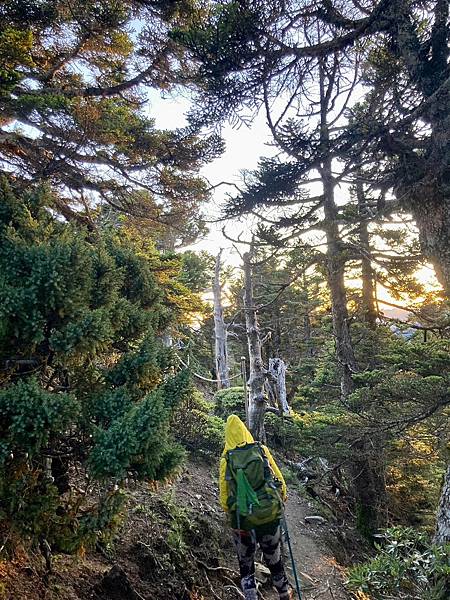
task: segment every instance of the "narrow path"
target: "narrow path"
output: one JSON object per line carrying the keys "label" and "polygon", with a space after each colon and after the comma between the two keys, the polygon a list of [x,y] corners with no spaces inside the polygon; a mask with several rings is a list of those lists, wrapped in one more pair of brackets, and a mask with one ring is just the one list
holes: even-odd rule
{"label": "narrow path", "polygon": [[[295,489],[291,489],[286,507],[286,515],[295,561],[300,575],[302,600],[348,600],[349,596],[343,586],[344,574],[343,569],[336,562],[326,545],[325,537],[327,525],[306,523],[304,520],[305,516],[317,514],[309,504]],[[218,503],[217,485],[214,479],[215,468],[191,461],[186,467],[184,475],[173,485],[181,503],[208,513],[218,521],[223,521],[222,512]],[[229,561],[224,565],[237,571],[237,561],[230,543],[231,539],[229,532],[225,527],[224,532],[224,543]],[[285,544],[286,558],[285,562],[290,580],[295,583],[287,552],[287,545]],[[266,587],[263,592],[265,600],[276,600],[277,595]]]}
{"label": "narrow path", "polygon": [[[292,492],[286,507],[286,517],[289,529],[294,557],[300,576],[303,600],[328,599],[333,600],[345,600],[349,598],[343,586],[344,573],[342,568],[336,562],[334,558],[326,548],[323,538],[323,525],[314,525],[305,523],[304,517],[315,513],[309,508],[307,502],[296,492]],[[292,582],[294,581],[291,571],[288,571]]]}

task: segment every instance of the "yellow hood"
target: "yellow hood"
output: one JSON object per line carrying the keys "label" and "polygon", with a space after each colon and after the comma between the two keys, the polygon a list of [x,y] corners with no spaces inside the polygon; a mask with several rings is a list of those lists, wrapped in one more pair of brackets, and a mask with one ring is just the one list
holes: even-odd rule
{"label": "yellow hood", "polygon": [[255,442],[253,437],[245,425],[237,415],[230,415],[227,420],[225,428],[225,444],[223,454],[232,449],[239,446]]}

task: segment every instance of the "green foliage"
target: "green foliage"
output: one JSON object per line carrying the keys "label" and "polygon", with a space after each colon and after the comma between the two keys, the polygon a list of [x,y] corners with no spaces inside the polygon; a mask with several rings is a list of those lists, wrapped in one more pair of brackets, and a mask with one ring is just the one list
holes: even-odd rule
{"label": "green foliage", "polygon": [[422,423],[410,428],[405,435],[389,444],[388,451],[388,459],[386,467],[386,484],[389,495],[389,505],[392,517],[397,523],[406,523],[426,529],[432,533],[435,528],[435,511],[441,490],[441,483],[445,465],[443,454],[439,441],[441,425],[438,419],[433,419],[428,423]]}
{"label": "green foliage", "polygon": [[205,251],[198,253],[191,251],[187,251],[182,254],[182,268],[180,277],[180,281],[190,289],[195,292],[201,292],[206,290],[211,284],[214,273],[214,257]]}
{"label": "green foliage", "polygon": [[325,406],[320,410],[299,413],[292,410],[292,416],[287,418],[271,413],[266,415],[267,434],[270,445],[284,449],[291,454],[305,456],[322,457],[332,460],[339,456],[341,445],[335,442],[336,434],[345,422],[346,418],[342,410],[332,406]]}
{"label": "green foliage", "polygon": [[215,406],[214,413],[225,420],[229,415],[234,414],[238,415],[241,419],[245,421],[245,401],[244,388],[240,387],[233,387],[229,388],[225,388],[216,392],[214,398]]}
{"label": "green foliage", "polygon": [[33,42],[33,36],[31,30],[22,30],[9,27],[0,30],[0,96],[9,91],[24,77],[19,67],[25,65],[29,67],[33,65],[33,61],[30,53]]}
{"label": "green foliage", "polygon": [[242,64],[243,60],[250,60],[257,55],[251,42],[261,18],[257,11],[239,2],[232,1],[226,4],[213,4],[207,14],[200,14],[198,18],[188,22],[189,27],[187,31],[183,23],[172,31],[171,37],[195,52],[198,58],[203,61],[201,73],[203,84],[208,86],[211,91],[222,89],[221,82],[223,76],[230,70],[239,69]]}
{"label": "green foliage", "polygon": [[[118,526],[122,523],[125,506],[126,494],[121,490],[114,490],[110,492],[105,491],[97,503],[85,508],[79,515],[75,528],[69,512],[57,517],[53,530],[44,532],[47,540],[63,552],[72,553],[94,547],[97,542],[104,544],[110,543],[117,531]],[[72,510],[76,510],[76,505],[72,505]]]}
{"label": "green foliage", "polygon": [[[170,417],[189,389],[188,372],[175,373],[172,354],[161,343],[162,332],[179,315],[178,303],[188,302],[193,295],[176,280],[179,271],[172,260],[169,267],[152,245],[129,237],[126,231],[114,230],[91,234],[54,218],[45,208],[53,199],[48,189],[31,189],[18,193],[3,179],[0,191],[0,375],[0,528],[11,532],[9,541],[26,540],[32,543],[43,537],[53,546],[72,551],[93,544],[98,536],[112,532],[122,505],[121,481],[129,475],[156,480],[165,478],[183,458],[183,450],[174,440],[169,427]],[[86,474],[86,495],[70,478],[75,466]],[[89,497],[94,483],[103,491],[95,500]],[[175,288],[178,295],[176,303],[170,299]]]}
{"label": "green foliage", "polygon": [[205,400],[201,392],[192,388],[173,415],[171,423],[174,434],[178,441],[189,450],[200,451],[217,458],[224,446],[224,421],[220,418],[211,414],[212,410],[212,405]]}
{"label": "green foliage", "polygon": [[426,535],[411,528],[396,527],[387,530],[378,537],[383,539],[383,544],[376,544],[377,556],[363,564],[352,568],[349,573],[347,585],[351,590],[362,592],[369,595],[372,600],[387,600],[393,598],[409,600],[446,600],[450,591],[449,583],[450,569],[449,565],[450,553],[450,546],[436,546],[432,545]]}
{"label": "green foliage", "polygon": [[140,477],[158,480],[167,476],[183,455],[177,447],[171,446],[168,437],[168,419],[174,406],[180,402],[185,392],[187,384],[187,372],[181,374],[163,384],[136,403],[121,417],[115,419],[108,429],[98,428],[94,435],[94,445],[88,461],[89,469],[97,479],[108,477],[122,478],[131,471]]}
{"label": "green foliage", "polygon": [[380,427],[384,430],[382,434],[388,498],[391,515],[395,522],[434,527],[434,511],[439,493],[439,483],[445,457],[444,439],[448,421],[448,411],[446,407],[450,382],[450,356],[448,339],[433,339],[428,342],[406,341],[390,336],[380,331],[380,351],[373,353],[375,367],[354,375],[353,379],[358,386],[355,392],[348,397],[347,404],[353,416],[348,422],[350,429],[346,435],[356,435],[363,430],[366,436],[377,438]]}
{"label": "green foliage", "polygon": [[0,390],[0,430],[1,434],[0,449],[0,469],[5,469],[8,459],[17,460],[24,451],[31,460],[43,450],[47,445],[51,436],[65,429],[77,416],[79,412],[79,405],[73,396],[65,393],[54,394],[46,391],[40,386],[34,377],[27,380],[20,380]]}
{"label": "green foliage", "polygon": [[[219,135],[200,136],[194,127],[159,130],[142,106],[149,91],[167,89],[173,85],[183,51],[167,34],[168,24],[183,24],[197,9],[194,2],[172,2],[172,11],[163,3],[153,2],[150,9],[129,0],[73,1],[68,10],[65,0],[5,0],[0,5],[0,125],[14,124],[14,131],[0,149],[1,159],[22,183],[49,179],[58,195],[51,207],[66,218],[93,225],[101,205],[114,207],[114,213],[127,212],[138,222],[171,236],[171,248],[178,241],[193,241],[205,228],[198,216],[198,205],[208,197],[207,183],[198,173],[203,165],[223,150]],[[70,159],[60,159],[70,147]],[[41,140],[40,144],[31,143],[35,135]],[[142,23],[137,32],[134,27],[136,22]]]}

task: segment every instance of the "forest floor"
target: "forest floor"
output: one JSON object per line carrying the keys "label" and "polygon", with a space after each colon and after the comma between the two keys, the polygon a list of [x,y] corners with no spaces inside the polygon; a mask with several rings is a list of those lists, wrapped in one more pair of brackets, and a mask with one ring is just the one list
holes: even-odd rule
{"label": "forest floor", "polygon": [[[237,563],[228,528],[218,502],[216,466],[203,462],[190,460],[176,479],[155,491],[145,484],[136,485],[129,493],[128,514],[113,545],[100,548],[95,552],[80,556],[54,555],[52,574],[45,576],[44,562],[41,556],[19,556],[11,563],[0,563],[0,600],[231,600],[241,598]],[[339,548],[335,545],[337,526],[325,519],[313,523],[305,521],[305,517],[319,514],[313,501],[309,501],[291,486],[286,509],[293,549],[302,587],[302,599],[307,600],[345,600],[350,598],[343,586],[345,570],[337,561],[330,547]],[[273,600],[277,597],[267,579],[260,589],[262,600]],[[264,569],[258,565],[257,571],[261,580],[265,580]],[[292,571],[286,558],[287,571],[293,584]],[[345,555],[345,549],[335,554]]]}

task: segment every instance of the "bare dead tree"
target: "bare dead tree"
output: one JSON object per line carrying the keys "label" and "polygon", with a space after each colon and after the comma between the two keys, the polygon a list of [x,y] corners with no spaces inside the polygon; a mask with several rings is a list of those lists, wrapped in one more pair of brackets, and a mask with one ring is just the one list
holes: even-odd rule
{"label": "bare dead tree", "polygon": [[222,248],[216,258],[213,285],[214,313],[215,358],[217,383],[218,389],[226,388],[230,388],[228,349],[227,343],[228,333],[228,329],[224,320],[222,300],[222,288],[220,279],[221,273],[221,260]]}
{"label": "bare dead tree", "polygon": [[243,254],[244,284],[244,307],[249,356],[249,364],[250,374],[248,384],[249,388],[248,409],[248,426],[254,438],[260,441],[265,441],[264,417],[265,413],[265,401],[264,394],[265,372],[262,356],[262,347],[260,333],[257,316],[257,308],[254,301],[253,292],[253,278],[252,269],[253,247],[251,250]]}
{"label": "bare dead tree", "polygon": [[281,414],[285,416],[289,416],[291,412],[287,399],[286,382],[286,377],[287,365],[281,357],[269,358],[268,374],[269,384],[272,389],[275,402]]}

